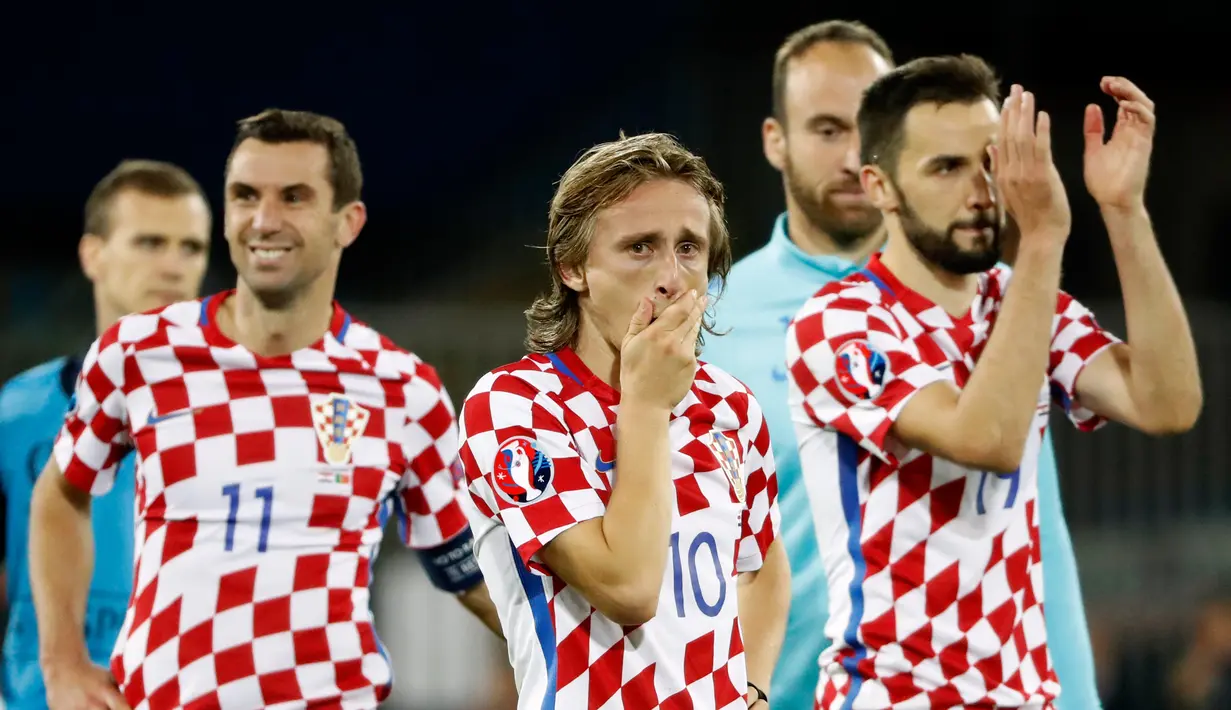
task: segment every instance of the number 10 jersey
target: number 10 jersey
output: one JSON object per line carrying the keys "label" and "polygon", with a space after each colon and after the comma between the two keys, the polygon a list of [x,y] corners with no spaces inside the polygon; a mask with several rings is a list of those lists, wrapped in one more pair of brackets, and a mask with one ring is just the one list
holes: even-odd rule
{"label": "number 10 jersey", "polygon": [[467,506],[476,537],[476,556],[501,618],[518,689],[519,708],[586,708],[593,710],[672,708],[720,709],[745,707],[746,675],[738,618],[737,573],[758,570],[779,526],[775,478],[768,432],[758,402],[739,381],[712,365],[702,364],[687,395],[672,411],[669,427],[674,498],[669,548],[656,615],[641,626],[622,626],[605,617],[542,562],[538,551],[572,526],[603,515],[620,472],[616,443],[619,393],[593,375],[571,349],[547,355],[533,355],[485,375],[468,396],[460,418],[461,458],[473,505]]}
{"label": "number 10 jersey", "polygon": [[371,569],[388,513],[398,514],[405,544],[418,549],[436,547],[467,529],[450,465],[456,460],[456,421],[449,401],[433,369],[335,306],[330,329],[318,343],[283,357],[263,358],[228,340],[214,324],[218,307],[230,292],[126,317],[105,332],[89,351],[54,456],[69,483],[98,495],[112,487],[117,462],[131,449],[136,449],[136,563],[134,589],[110,668],[133,710],[172,708],[373,707],[388,694],[393,672],[373,629],[369,600]]}

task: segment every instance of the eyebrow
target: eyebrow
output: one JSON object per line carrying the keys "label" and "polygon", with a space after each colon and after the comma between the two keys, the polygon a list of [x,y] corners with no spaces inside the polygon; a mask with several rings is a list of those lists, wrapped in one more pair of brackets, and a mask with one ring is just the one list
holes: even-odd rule
{"label": "eyebrow", "polygon": [[806,122],[809,127],[816,127],[825,124],[833,124],[845,129],[855,128],[853,122],[846,118],[830,113],[821,113],[811,116]]}
{"label": "eyebrow", "polygon": [[[664,237],[664,233],[660,230],[634,233],[622,236],[617,241],[618,246],[623,247],[642,242],[651,242],[662,241]],[[700,235],[687,228],[680,230],[679,236],[686,239],[702,244],[708,244],[708,235]]]}
{"label": "eyebrow", "polygon": [[[302,182],[276,188],[277,193],[285,193],[295,191],[303,191],[316,192],[309,184]],[[259,192],[259,189],[247,183],[237,181],[232,183],[227,186],[227,190],[232,193],[240,191],[246,191]]]}

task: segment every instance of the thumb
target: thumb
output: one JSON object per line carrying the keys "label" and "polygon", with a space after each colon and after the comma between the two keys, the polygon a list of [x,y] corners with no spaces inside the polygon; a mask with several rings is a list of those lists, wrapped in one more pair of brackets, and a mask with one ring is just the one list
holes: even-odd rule
{"label": "thumb", "polygon": [[643,297],[640,301],[637,308],[630,321],[628,331],[626,337],[631,337],[636,335],[645,330],[651,322],[653,314],[653,302],[648,298]]}
{"label": "thumb", "polygon": [[1091,104],[1086,106],[1083,124],[1083,130],[1085,145],[1085,152],[1088,156],[1103,145],[1103,141],[1105,128],[1103,112],[1097,105]]}

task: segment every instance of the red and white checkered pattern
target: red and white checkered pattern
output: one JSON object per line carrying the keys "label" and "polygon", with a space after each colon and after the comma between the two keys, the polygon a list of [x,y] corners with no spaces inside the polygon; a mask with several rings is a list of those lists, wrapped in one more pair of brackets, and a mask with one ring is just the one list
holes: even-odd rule
{"label": "red and white checkered pattern", "polygon": [[[554,698],[555,707],[597,710],[745,708],[746,674],[737,613],[737,573],[757,570],[779,527],[776,484],[768,432],[758,403],[741,383],[712,365],[701,365],[688,396],[674,409],[669,425],[676,499],[669,553],[656,617],[639,627],[622,627],[602,615],[539,560],[538,550],[575,524],[604,515],[618,467],[614,429],[620,394],[593,375],[570,350],[547,356],[533,355],[485,375],[468,396],[461,415],[461,453],[473,505],[467,507],[476,531],[478,560],[501,615],[519,690],[519,708],[544,708],[544,698]],[[508,494],[508,467],[495,466],[500,451],[519,436],[550,460],[549,475],[536,480],[534,498],[521,504]]]}
{"label": "red and white checkered pattern", "polygon": [[[390,692],[391,667],[375,635],[369,604],[369,578],[389,503],[402,520],[405,542],[416,549],[438,546],[467,528],[449,466],[456,458],[456,423],[450,402],[433,369],[336,307],[331,329],[318,344],[283,357],[263,358],[228,340],[214,325],[214,313],[229,293],[124,318],[105,332],[89,351],[77,388],[75,405],[55,446],[55,458],[70,483],[99,495],[111,488],[117,463],[129,448],[137,449],[137,550],[134,593],[113,655],[112,672],[135,710],[172,708],[373,707]],[[331,442],[340,463],[327,464],[313,409],[326,403],[328,411],[362,425]]]}
{"label": "red and white checkered pattern", "polygon": [[[1037,460],[1049,408],[1049,388],[1041,381],[1037,414],[1019,472],[1003,476],[972,470],[900,444],[891,433],[891,424],[917,390],[942,379],[964,387],[993,327],[1012,272],[1005,267],[981,274],[979,291],[968,314],[958,319],[905,287],[874,257],[867,270],[825,287],[806,303],[789,328],[787,350],[792,408],[820,546],[828,572],[831,616],[824,632],[834,643],[822,654],[817,706],[826,710],[863,710],[977,707],[1048,707],[1060,690],[1046,647],[1037,504]],[[1051,388],[1076,426],[1093,430],[1102,421],[1076,404],[1075,383],[1083,367],[1118,339],[1103,331],[1081,304],[1062,292],[1054,319],[1049,374]],[[886,363],[882,375],[860,365],[844,366],[837,357],[863,347]]]}

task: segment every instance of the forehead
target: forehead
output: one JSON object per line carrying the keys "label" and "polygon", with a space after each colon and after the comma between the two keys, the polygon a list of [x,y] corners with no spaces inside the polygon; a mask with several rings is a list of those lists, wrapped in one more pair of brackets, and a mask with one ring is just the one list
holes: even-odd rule
{"label": "forehead", "polygon": [[204,200],[197,194],[187,194],[169,197],[152,195],[129,188],[115,195],[110,205],[109,220],[112,232],[124,231],[135,233],[175,236],[194,236],[206,237],[209,230],[210,214]]}
{"label": "forehead", "polygon": [[269,143],[250,138],[242,142],[235,151],[230,163],[227,180],[228,184],[239,182],[256,187],[281,187],[297,184],[317,185],[328,182],[329,168],[329,155],[325,147],[317,143],[307,142]]}
{"label": "forehead", "polygon": [[853,42],[827,42],[816,44],[787,64],[784,103],[788,119],[805,120],[817,113],[826,113],[849,118],[853,122],[863,93],[874,80],[891,69],[888,62],[867,45]]}
{"label": "forehead", "polygon": [[968,156],[983,154],[990,143],[995,139],[999,126],[999,112],[989,98],[973,103],[924,103],[912,107],[906,115],[903,125],[903,139],[902,164],[906,166],[939,155]]}
{"label": "forehead", "polygon": [[708,231],[710,215],[709,205],[705,197],[696,189],[681,180],[653,179],[640,185],[622,200],[599,211],[596,217],[595,236],[617,238],[633,234],[663,233],[673,238],[685,229],[704,236]]}

